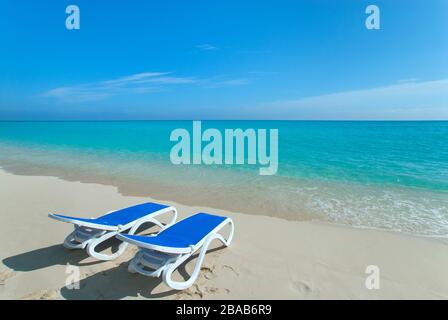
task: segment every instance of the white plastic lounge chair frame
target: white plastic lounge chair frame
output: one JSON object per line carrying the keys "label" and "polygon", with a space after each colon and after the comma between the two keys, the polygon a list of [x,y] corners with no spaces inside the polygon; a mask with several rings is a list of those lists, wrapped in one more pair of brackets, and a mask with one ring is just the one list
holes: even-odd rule
{"label": "white plastic lounge chair frame", "polygon": [[[142,224],[149,222],[159,226],[162,230],[174,224],[177,218],[177,211],[174,207],[170,206],[149,214],[141,218],[133,221],[125,225],[112,226],[97,224],[89,222],[74,220],[49,213],[49,217],[63,222],[74,223],[74,231],[67,236],[63,242],[63,246],[68,249],[83,249],[87,248],[87,253],[96,259],[105,261],[114,259],[121,255],[127,248],[130,243],[122,242],[116,252],[112,254],[106,254],[100,253],[95,250],[97,246],[120,233],[134,234]],[[172,219],[165,225],[155,219],[155,217],[171,212],[172,212]]]}
{"label": "white plastic lounge chair frame", "polygon": [[[162,274],[163,280],[165,284],[174,289],[179,290],[183,290],[188,288],[194,283],[198,276],[206,253],[211,242],[216,239],[222,242],[226,247],[230,245],[234,234],[234,223],[230,218],[226,218],[205,237],[195,245],[188,248],[181,248],[163,247],[144,243],[123,237],[119,234],[116,236],[121,240],[127,241],[140,247],[139,251],[129,264],[128,269],[131,273],[138,273],[147,276],[154,277],[158,277]],[[172,280],[172,275],[175,270],[196,253],[200,249],[199,255],[197,259],[195,267],[189,279],[185,281],[180,282]],[[225,226],[229,226],[230,230],[227,239],[219,233]],[[145,267],[151,269],[151,271],[146,270]]]}

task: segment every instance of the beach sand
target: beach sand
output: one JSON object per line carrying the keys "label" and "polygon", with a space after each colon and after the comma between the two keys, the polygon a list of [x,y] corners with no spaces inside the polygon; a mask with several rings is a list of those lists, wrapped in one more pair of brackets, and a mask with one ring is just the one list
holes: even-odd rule
{"label": "beach sand", "polygon": [[[248,215],[209,208],[186,206],[161,199],[154,200],[146,198],[122,196],[115,187],[89,183],[69,182],[54,177],[20,176],[0,171],[0,299],[329,299],[415,299],[448,299],[448,241],[444,239],[434,239],[418,237],[392,232],[354,228],[312,221],[290,221],[264,216]],[[207,254],[199,278],[192,287],[184,291],[176,291],[166,287],[160,279],[141,276],[127,272],[127,264],[136,252],[136,247],[130,247],[125,254],[116,260],[108,262],[101,262],[91,259],[82,251],[69,251],[61,246],[64,237],[73,229],[71,225],[51,220],[46,215],[51,212],[88,217],[94,217],[111,210],[148,201],[156,201],[176,206],[182,218],[199,211],[210,212],[231,217],[235,223],[235,236],[230,248],[221,248],[219,243]],[[66,289],[66,264],[80,267],[80,288],[75,290]],[[367,265],[377,265],[380,271],[380,289],[366,289]],[[194,266],[194,259],[176,276],[181,278],[187,276]]]}

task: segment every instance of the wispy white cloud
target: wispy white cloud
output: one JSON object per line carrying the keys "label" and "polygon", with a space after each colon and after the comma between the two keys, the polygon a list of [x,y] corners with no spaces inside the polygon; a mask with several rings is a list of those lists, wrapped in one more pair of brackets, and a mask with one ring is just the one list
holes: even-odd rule
{"label": "wispy white cloud", "polygon": [[229,86],[238,86],[245,85],[250,82],[246,79],[231,79],[223,77],[214,77],[206,79],[200,79],[193,77],[184,77],[174,76],[169,72],[145,72],[108,80],[69,86],[55,88],[43,93],[42,97],[52,98],[65,103],[77,103],[89,101],[95,101],[105,99],[113,96],[127,94],[145,94],[165,91],[176,86],[195,85],[207,88],[217,88]]}
{"label": "wispy white cloud", "polygon": [[199,44],[201,45],[197,45],[196,48],[202,51],[214,51],[219,49],[219,48],[213,45],[209,44]]}
{"label": "wispy white cloud", "polygon": [[163,76],[170,74],[169,72],[147,72],[143,73],[140,73],[111,80],[100,82],[107,85],[125,85],[134,82],[142,81],[146,79],[157,79]]}
{"label": "wispy white cloud", "polygon": [[141,94],[157,92],[166,90],[168,86],[189,84],[198,82],[198,80],[191,78],[170,76],[170,72],[145,72],[109,80],[64,87],[55,88],[48,91],[43,94],[44,97],[54,98],[63,102],[71,102],[75,103],[80,102],[100,100],[119,94]]}
{"label": "wispy white cloud", "polygon": [[412,81],[368,89],[342,92],[317,96],[307,97],[294,100],[285,100],[273,101],[259,105],[259,114],[268,118],[299,119],[305,118],[314,119],[427,119],[448,119],[448,79],[420,82]]}
{"label": "wispy white cloud", "polygon": [[186,84],[197,83],[201,80],[194,79],[196,78],[180,77],[159,77],[155,78],[143,79],[135,81],[135,83],[142,84],[154,84],[152,83],[165,85],[168,84]]}

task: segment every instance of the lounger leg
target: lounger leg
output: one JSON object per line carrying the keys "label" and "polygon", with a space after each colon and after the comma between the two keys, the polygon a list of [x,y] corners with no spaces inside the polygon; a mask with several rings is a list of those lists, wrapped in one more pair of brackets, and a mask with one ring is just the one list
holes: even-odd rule
{"label": "lounger leg", "polygon": [[[94,250],[96,247],[103,242],[118,234],[118,232],[110,232],[96,239],[92,239],[92,241],[87,244],[87,251],[89,255],[97,259],[105,261],[112,260],[120,256],[128,247],[129,243],[123,241],[119,246],[118,250],[114,253],[109,255],[100,253]],[[141,219],[135,223],[131,229],[127,233],[132,235],[136,232],[141,225],[145,223],[150,222],[154,224],[163,229],[174,223],[177,217],[177,211],[173,207],[173,216],[170,222],[166,225],[164,225],[159,221],[151,217],[146,217]]]}
{"label": "lounger leg", "polygon": [[179,282],[172,280],[172,273],[182,264],[189,258],[193,255],[194,252],[185,255],[172,264],[167,266],[163,273],[163,279],[166,284],[170,287],[176,290],[183,290],[188,288],[194,283],[198,276],[206,253],[211,242],[216,239],[220,240],[225,246],[229,246],[233,238],[234,230],[234,225],[232,219],[227,219],[223,226],[230,225],[230,232],[228,238],[226,239],[218,233],[211,234],[206,240],[201,248],[200,253],[193,272],[189,279],[183,282]]}
{"label": "lounger leg", "polygon": [[94,238],[102,235],[106,233],[106,231],[99,230],[87,232],[82,230],[82,227],[76,226],[75,224],[74,229],[74,231],[67,236],[64,241],[63,244],[64,247],[71,250],[76,249],[84,249]]}
{"label": "lounger leg", "polygon": [[118,253],[122,250],[123,252],[126,248],[126,247],[122,249],[122,244],[120,244],[119,250],[115,253],[110,255],[102,254],[96,251],[95,250],[96,247],[107,240],[115,236],[119,232],[114,231],[110,232],[109,232],[102,236],[96,239],[92,239],[92,240],[87,246],[87,253],[92,257],[96,258],[96,259],[105,261],[114,259],[115,258],[119,255]]}
{"label": "lounger leg", "polygon": [[83,249],[86,247],[87,243],[86,243],[87,241],[80,243],[76,241],[74,236],[76,232],[76,230],[72,232],[64,239],[63,246],[68,249],[72,250],[77,249]]}

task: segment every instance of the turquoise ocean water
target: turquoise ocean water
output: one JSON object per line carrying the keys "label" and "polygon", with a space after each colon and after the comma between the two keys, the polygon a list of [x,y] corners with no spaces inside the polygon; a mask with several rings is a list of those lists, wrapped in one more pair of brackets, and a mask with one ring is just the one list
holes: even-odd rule
{"label": "turquoise ocean water", "polygon": [[171,164],[169,154],[174,143],[169,140],[171,130],[178,128],[192,129],[192,121],[133,121],[127,122],[0,122],[0,166],[11,172],[60,176],[67,179],[114,184],[125,194],[152,196],[161,199],[180,201],[184,203],[280,217],[290,219],[315,219],[363,227],[387,229],[428,236],[448,236],[448,122],[405,122],[247,121],[202,121],[203,128],[231,128],[274,128],[279,130],[279,168],[276,176],[258,176],[258,165],[222,166],[189,165],[177,166]]}

